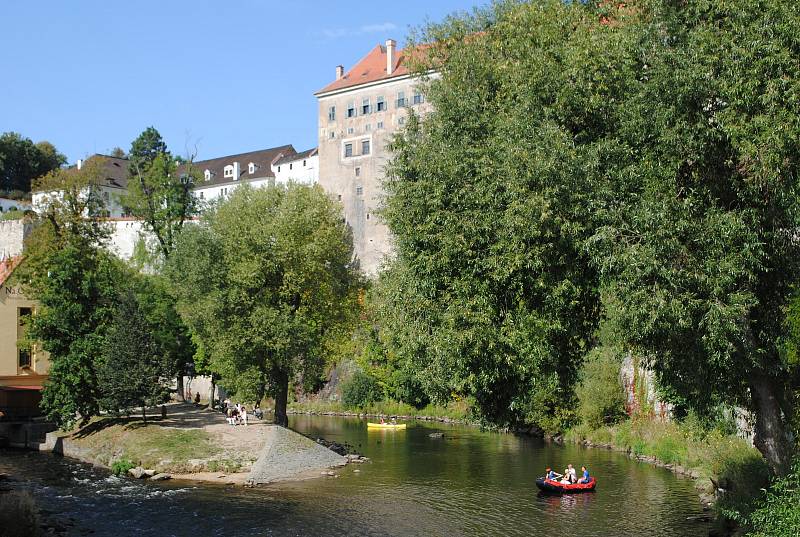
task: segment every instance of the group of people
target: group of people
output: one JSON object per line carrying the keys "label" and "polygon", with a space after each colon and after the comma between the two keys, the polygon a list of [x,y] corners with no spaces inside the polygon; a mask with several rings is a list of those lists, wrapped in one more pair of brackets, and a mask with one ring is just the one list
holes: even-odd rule
{"label": "group of people", "polygon": [[590,479],[589,472],[585,466],[581,466],[582,473],[582,477],[578,478],[577,473],[572,464],[568,464],[568,467],[565,469],[563,474],[555,473],[550,467],[546,468],[546,473],[545,475],[548,480],[557,481],[562,484],[584,484],[589,483]]}
{"label": "group of people", "polygon": [[[234,405],[231,404],[230,400],[226,399],[223,403],[223,411],[226,415],[227,422],[231,425],[240,425],[238,424],[248,425],[248,410],[244,404],[238,403]],[[253,415],[260,420],[263,418],[263,412],[257,403],[252,410]]]}

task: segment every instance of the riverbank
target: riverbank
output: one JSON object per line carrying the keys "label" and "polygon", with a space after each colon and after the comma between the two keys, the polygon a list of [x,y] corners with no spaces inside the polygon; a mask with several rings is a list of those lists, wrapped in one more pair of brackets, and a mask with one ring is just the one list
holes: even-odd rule
{"label": "riverbank", "polygon": [[221,413],[188,404],[167,405],[166,417],[143,421],[139,418],[95,418],[88,425],[72,431],[48,433],[45,449],[119,473],[130,473],[137,478],[172,479],[243,485],[307,478],[321,475],[319,471],[347,464],[347,459],[293,431],[253,418],[245,425],[230,426]]}
{"label": "riverbank", "polygon": [[769,469],[760,453],[745,440],[736,436],[699,430],[673,422],[664,422],[647,419],[630,419],[615,425],[596,429],[580,426],[568,431],[562,438],[567,442],[627,453],[631,458],[668,469],[674,472],[691,478],[706,510],[714,509],[720,529],[725,530],[726,521],[723,515],[727,510],[746,511],[753,501],[769,483]]}
{"label": "riverbank", "polygon": [[345,407],[342,403],[334,402],[306,401],[289,403],[287,410],[288,414],[331,416],[366,418],[375,418],[391,416],[403,420],[414,420],[461,424],[477,426],[477,421],[470,419],[469,409],[465,403],[454,402],[447,406],[431,405],[418,409],[408,404],[391,401],[384,401],[373,403],[361,409],[355,410]]}

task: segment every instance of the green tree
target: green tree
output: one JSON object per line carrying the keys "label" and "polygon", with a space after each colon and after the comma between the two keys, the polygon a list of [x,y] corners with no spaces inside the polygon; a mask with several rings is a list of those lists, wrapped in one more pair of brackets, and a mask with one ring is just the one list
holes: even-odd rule
{"label": "green tree", "polygon": [[130,288],[121,292],[102,346],[102,364],[97,371],[98,383],[102,396],[102,404],[108,410],[126,413],[136,407],[141,407],[143,420],[147,421],[146,407],[160,404],[167,400],[169,392],[168,383],[174,371],[175,364],[159,340],[152,321],[148,319],[139,298]]}
{"label": "green tree", "polygon": [[800,18],[795,4],[778,0],[755,3],[736,0],[686,4],[663,2],[643,2],[636,17],[619,30],[640,36],[636,89],[618,100],[624,112],[603,160],[589,170],[599,184],[595,204],[604,218],[590,246],[594,262],[603,275],[601,287],[605,312],[627,344],[649,359],[660,383],[684,398],[690,407],[706,414],[721,401],[749,408],[755,417],[755,444],[775,472],[786,473],[791,459],[786,427],[794,412],[787,389],[792,372],[781,350],[790,286],[800,280],[800,246],[795,232],[800,226],[798,169],[800,145],[795,134],[800,128],[800,87],[795,52],[800,44]]}
{"label": "green tree", "polygon": [[128,184],[128,193],[122,197],[122,202],[131,215],[142,220],[144,229],[155,237],[159,254],[165,260],[169,257],[175,245],[175,239],[186,221],[197,214],[197,202],[192,193],[192,186],[197,175],[190,162],[183,164],[179,170],[177,161],[169,152],[158,131],[152,127],[148,127],[132,144],[129,156],[130,162],[130,180]]}
{"label": "green tree", "polygon": [[343,318],[347,295],[357,279],[352,266],[352,243],[348,229],[341,219],[338,208],[320,188],[290,184],[254,190],[245,186],[239,187],[229,199],[209,212],[203,225],[186,229],[181,235],[175,254],[167,260],[166,272],[175,289],[180,312],[210,358],[211,368],[219,374],[226,388],[261,399],[268,392],[275,396],[275,423],[288,424],[286,409],[289,383],[295,381],[308,386],[316,383],[322,372],[323,336]]}
{"label": "green tree", "polygon": [[442,76],[422,85],[433,110],[420,121],[412,115],[404,132],[393,143],[394,156],[388,171],[384,217],[395,238],[397,257],[387,274],[389,299],[383,319],[400,359],[413,361],[428,394],[437,402],[446,403],[453,395],[474,396],[480,415],[499,424],[534,423],[552,432],[564,427],[573,415],[575,385],[581,360],[591,346],[599,315],[598,274],[592,267],[584,244],[594,231],[594,210],[584,168],[615,123],[613,95],[625,88],[628,71],[625,58],[619,58],[622,38],[603,28],[581,3],[545,1],[526,4],[503,2],[478,15],[455,18],[427,29],[420,39],[435,44],[420,51],[418,70],[438,69]]}
{"label": "green tree", "polygon": [[43,190],[60,192],[47,204],[41,223],[26,240],[26,260],[21,267],[22,282],[26,282],[26,292],[37,299],[39,305],[30,325],[28,336],[50,354],[49,378],[43,390],[42,407],[50,419],[64,427],[70,426],[78,416],[85,422],[99,411],[100,393],[97,377],[97,362],[100,356],[106,328],[110,321],[122,272],[120,264],[104,247],[110,232],[99,220],[84,217],[102,206],[102,202],[89,187],[99,176],[100,168],[91,164],[81,169],[57,170],[40,181]]}
{"label": "green tree", "polygon": [[66,164],[66,157],[58,152],[52,144],[43,141],[35,144],[30,140],[15,132],[7,132],[0,135],[0,192],[15,192],[30,193],[32,181]]}

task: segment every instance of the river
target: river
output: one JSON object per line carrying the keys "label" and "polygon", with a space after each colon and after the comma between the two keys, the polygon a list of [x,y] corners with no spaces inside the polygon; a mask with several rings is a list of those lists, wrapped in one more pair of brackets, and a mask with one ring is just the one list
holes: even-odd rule
{"label": "river", "polygon": [[[133,536],[295,536],[310,535],[419,536],[575,535],[586,536],[706,536],[708,527],[686,519],[702,512],[691,481],[612,452],[573,446],[553,446],[531,438],[482,431],[462,426],[412,422],[406,431],[367,431],[365,421],[352,418],[290,416],[290,426],[302,433],[348,443],[372,461],[364,464],[352,464],[339,471],[338,476],[250,489],[231,486],[205,486],[176,482],[150,483],[115,477],[84,464],[46,454],[0,449],[0,471],[17,479],[5,485],[30,490],[47,513],[66,525],[70,535]],[[538,495],[534,482],[548,464],[560,470],[570,462],[577,466],[585,463],[598,479],[597,492],[573,496],[549,497]],[[430,438],[431,432],[444,432],[444,438]]]}

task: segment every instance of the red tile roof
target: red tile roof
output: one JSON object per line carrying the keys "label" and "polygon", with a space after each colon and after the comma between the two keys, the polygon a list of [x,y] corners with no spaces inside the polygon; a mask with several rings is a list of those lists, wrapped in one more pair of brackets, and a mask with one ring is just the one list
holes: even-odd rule
{"label": "red tile roof", "polygon": [[23,257],[21,256],[12,257],[0,260],[0,286],[10,277],[14,270],[22,261]]}
{"label": "red tile roof", "polygon": [[396,51],[392,75],[387,74],[387,66],[386,47],[382,45],[376,45],[367,55],[358,62],[340,79],[334,81],[315,93],[315,95],[348,88],[368,83],[391,79],[409,74],[408,62],[410,54],[406,49]]}

